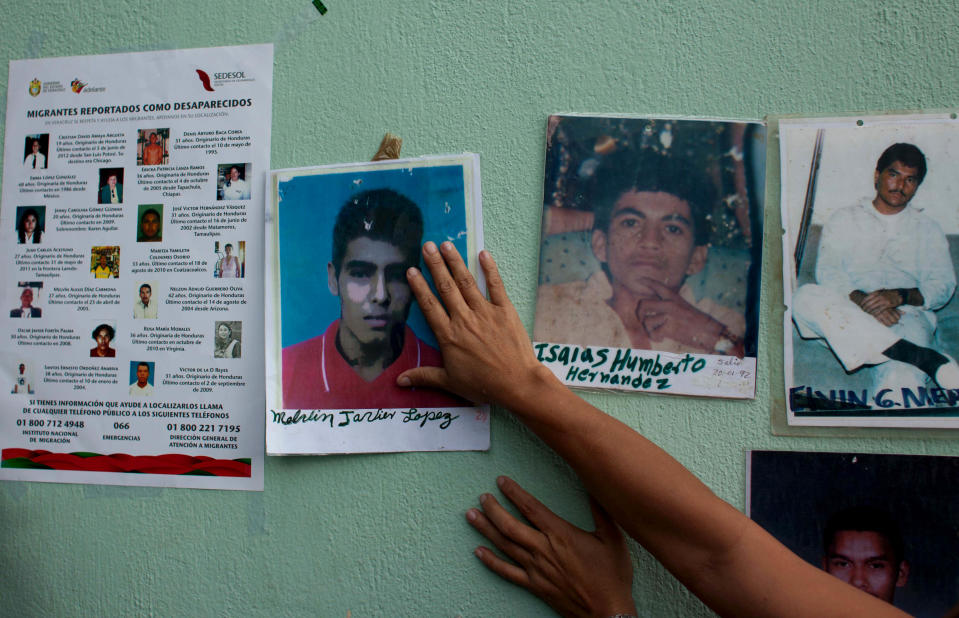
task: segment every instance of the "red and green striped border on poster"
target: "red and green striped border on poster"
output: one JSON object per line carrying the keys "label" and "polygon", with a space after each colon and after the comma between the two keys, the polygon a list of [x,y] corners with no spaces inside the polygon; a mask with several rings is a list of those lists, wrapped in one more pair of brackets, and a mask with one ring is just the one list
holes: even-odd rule
{"label": "red and green striped border on poster", "polygon": [[57,453],[44,450],[34,450],[18,448],[5,448],[0,455],[0,467],[9,468],[90,471],[150,474],[220,476],[239,477],[251,477],[251,462],[250,458],[228,459],[216,459],[205,456],[192,456],[183,454],[141,455],[136,456],[120,453],[105,455],[87,452]]}

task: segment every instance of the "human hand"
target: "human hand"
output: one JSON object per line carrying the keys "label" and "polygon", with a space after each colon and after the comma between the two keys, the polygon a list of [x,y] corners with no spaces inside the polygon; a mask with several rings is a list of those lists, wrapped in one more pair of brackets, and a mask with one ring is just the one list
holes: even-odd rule
{"label": "human hand", "polygon": [[468,522],[516,564],[503,559],[486,547],[478,547],[474,553],[489,569],[504,579],[525,588],[543,600],[562,616],[606,616],[636,613],[632,595],[632,566],[623,534],[608,514],[590,497],[590,503],[596,528],[592,533],[582,530],[556,515],[511,479],[504,476],[497,479],[499,488],[533,526],[522,523],[503,508],[492,495],[484,494],[480,499],[482,510],[470,509],[466,515]]}
{"label": "human hand", "polygon": [[407,277],[422,312],[437,338],[445,367],[423,367],[406,371],[396,378],[400,387],[416,386],[447,390],[475,402],[490,402],[510,408],[520,397],[532,395],[530,384],[550,372],[537,361],[528,336],[507,294],[495,263],[487,251],[482,251],[479,257],[486,279],[490,300],[484,298],[471,274],[452,243],[444,242],[440,251],[432,241],[423,246],[423,255],[443,303],[432,294],[426,281],[414,267],[408,270]]}
{"label": "human hand", "polygon": [[668,338],[706,352],[713,351],[725,328],[722,324],[689,303],[676,292],[659,282],[645,277],[642,281],[657,297],[644,299],[639,302],[636,309],[636,316],[652,341],[659,341]]}
{"label": "human hand", "polygon": [[905,302],[898,290],[890,289],[879,289],[865,295],[859,304],[862,309],[868,313],[875,315],[879,312],[889,309],[895,309]]}
{"label": "human hand", "polygon": [[885,309],[871,314],[878,321],[885,326],[889,327],[897,323],[901,317],[901,311],[892,307],[891,309]]}
{"label": "human hand", "polygon": [[903,300],[897,290],[888,290],[883,289],[868,293],[858,290],[849,293],[849,298],[863,310],[871,315],[882,324],[888,327],[897,323],[901,316],[901,311],[896,308],[899,300]]}

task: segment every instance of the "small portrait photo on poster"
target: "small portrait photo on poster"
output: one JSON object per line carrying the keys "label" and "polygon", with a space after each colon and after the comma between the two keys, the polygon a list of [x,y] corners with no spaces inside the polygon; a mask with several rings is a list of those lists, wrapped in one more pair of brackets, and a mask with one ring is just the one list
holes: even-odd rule
{"label": "small portrait photo on poster", "polygon": [[25,395],[34,393],[32,372],[28,362],[22,360],[15,363],[14,379],[11,391],[12,394],[20,394]]}
{"label": "small portrait photo on poster", "polygon": [[156,319],[158,316],[158,293],[157,280],[146,281],[138,282],[136,286],[136,300],[134,301],[133,314],[134,319]]}
{"label": "small portrait photo on poster", "polygon": [[951,170],[959,157],[959,124],[945,116],[783,120],[781,124],[785,324],[784,358],[788,423],[798,425],[933,427],[959,426],[956,407],[959,402],[959,303],[956,299],[956,264],[959,259],[959,216],[951,198],[959,191],[959,177]]}
{"label": "small portrait photo on poster", "polygon": [[43,283],[39,281],[21,281],[17,283],[15,294],[17,298],[16,307],[10,310],[10,318],[42,318],[42,308],[38,305],[40,302],[40,294],[43,287]]}
{"label": "small portrait photo on poster", "polygon": [[137,242],[162,242],[163,236],[163,204],[140,204],[137,209],[138,213],[137,219],[138,223],[137,228]]}
{"label": "small portrait photo on poster", "polygon": [[102,168],[99,170],[98,189],[98,204],[118,204],[123,203],[123,180],[124,172],[123,168]]}
{"label": "small portrait photo on poster", "polygon": [[149,397],[154,395],[154,383],[155,363],[151,361],[131,361],[129,365],[129,378],[130,382],[129,391],[130,395],[136,397]]}
{"label": "small portrait photo on poster", "polygon": [[245,275],[246,263],[246,241],[226,241],[218,240],[214,242],[215,263],[214,274],[214,278],[243,278]]}
{"label": "small portrait photo on poster", "polygon": [[959,537],[956,526],[959,519],[959,458],[911,455],[769,451],[751,451],[747,460],[747,515],[799,557],[867,593],[889,603],[912,616],[932,618],[956,615],[959,605],[956,583],[959,579]]}
{"label": "small portrait photo on poster", "polygon": [[169,128],[158,128],[156,129],[142,129],[138,130],[137,146],[137,164],[142,166],[155,165],[165,165],[169,163],[169,158],[168,145],[170,132]]}
{"label": "small portrait photo on poster", "polygon": [[119,274],[120,246],[94,246],[91,250],[91,256],[90,271],[92,276],[96,279],[118,278]]}
{"label": "small portrait photo on poster", "polygon": [[214,351],[213,356],[216,358],[241,358],[242,327],[242,322],[238,321],[216,321],[214,325]]}
{"label": "small portrait photo on poster", "polygon": [[394,383],[402,372],[413,367],[442,365],[434,337],[417,306],[405,274],[410,267],[421,267],[421,246],[426,241],[452,241],[463,256],[468,255],[469,222],[464,166],[413,160],[408,166],[365,167],[292,175],[278,184],[279,212],[278,222],[282,363],[282,408],[344,409],[464,407],[468,403],[446,393],[424,389],[402,389]]}
{"label": "small portrait photo on poster", "polygon": [[252,163],[230,163],[218,165],[217,180],[217,200],[242,200],[251,199]]}
{"label": "small portrait photo on poster", "polygon": [[114,358],[116,355],[116,349],[111,345],[116,337],[115,324],[104,322],[96,324],[93,328],[91,335],[95,345],[90,351],[89,357],[93,358]]}
{"label": "small portrait photo on poster", "polygon": [[40,170],[48,168],[49,138],[49,134],[44,133],[26,136],[25,141],[23,165],[24,169],[31,170]]}
{"label": "small portrait photo on poster", "polygon": [[42,243],[44,239],[45,217],[45,206],[18,206],[16,217],[16,232],[18,244],[38,244]]}
{"label": "small portrait photo on poster", "polygon": [[533,336],[539,358],[570,386],[732,397],[754,396],[765,151],[765,127],[759,123],[606,117],[551,116],[548,125],[540,268]]}

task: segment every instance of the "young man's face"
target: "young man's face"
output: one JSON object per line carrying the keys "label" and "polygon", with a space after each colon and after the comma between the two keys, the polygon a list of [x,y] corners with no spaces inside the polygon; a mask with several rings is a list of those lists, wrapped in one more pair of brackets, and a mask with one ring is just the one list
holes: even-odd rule
{"label": "young man's face", "polygon": [[409,265],[408,256],[398,247],[388,242],[364,237],[352,239],[347,246],[340,272],[338,277],[331,262],[328,266],[328,281],[330,292],[340,297],[341,313],[340,329],[344,329],[360,343],[365,345],[379,343],[388,346],[393,330],[405,324],[411,306],[412,296],[405,273]]}
{"label": "young man's face", "polygon": [[141,287],[139,291],[139,296],[142,303],[145,306],[149,305],[150,300],[152,293],[151,289],[146,287]]}
{"label": "young man's face", "polygon": [[21,303],[22,307],[26,308],[31,306],[33,298],[33,293],[30,288],[26,288],[21,294]]}
{"label": "young man's face", "polygon": [[149,366],[145,365],[138,365],[136,372],[137,378],[137,384],[142,387],[148,382],[149,374]]}
{"label": "young man's face", "polygon": [[153,133],[149,135],[149,142],[152,146],[153,145],[157,144],[158,140],[158,138],[157,134]]}
{"label": "young man's face", "polygon": [[593,230],[592,247],[597,259],[607,264],[614,289],[623,289],[635,295],[649,296],[651,291],[642,279],[652,279],[676,291],[681,287],[686,277],[699,271],[706,263],[707,247],[695,245],[693,217],[688,203],[672,194],[660,192],[642,192],[630,191],[620,196],[614,205],[607,231]]}
{"label": "young man's face", "polygon": [[895,588],[905,586],[908,576],[908,563],[901,561],[894,555],[892,546],[883,534],[873,531],[839,530],[834,536],[823,562],[824,570],[844,581],[878,598],[891,603],[894,596]]}
{"label": "young man's face", "polygon": [[107,259],[106,256],[102,255],[99,258],[99,265],[101,268],[105,268],[107,263]]}
{"label": "young man's face", "polygon": [[146,212],[141,219],[141,227],[142,237],[145,239],[152,239],[156,237],[158,233],[160,221],[156,213],[152,212]]}
{"label": "young man's face", "polygon": [[874,181],[877,192],[876,200],[881,203],[877,206],[883,207],[893,213],[903,210],[912,198],[919,186],[918,169],[906,165],[896,160],[881,172],[874,172]]}
{"label": "young man's face", "polygon": [[230,169],[230,175],[231,181],[237,181],[239,178],[239,171],[236,167]]}
{"label": "young man's face", "polygon": [[32,153],[35,154],[39,153],[40,148],[40,144],[39,141],[34,140],[32,143],[31,147],[32,149]]}

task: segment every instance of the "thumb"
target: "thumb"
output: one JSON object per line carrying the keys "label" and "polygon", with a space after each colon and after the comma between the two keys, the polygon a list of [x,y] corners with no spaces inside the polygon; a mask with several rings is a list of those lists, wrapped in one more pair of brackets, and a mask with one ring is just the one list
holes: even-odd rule
{"label": "thumb", "polygon": [[397,377],[396,384],[401,387],[405,388],[412,387],[424,387],[448,391],[448,376],[445,369],[441,367],[420,367],[405,371]]}
{"label": "thumb", "polygon": [[595,526],[595,535],[600,538],[607,539],[618,539],[622,538],[622,534],[618,526],[615,521],[595,498],[590,495],[589,502]]}

